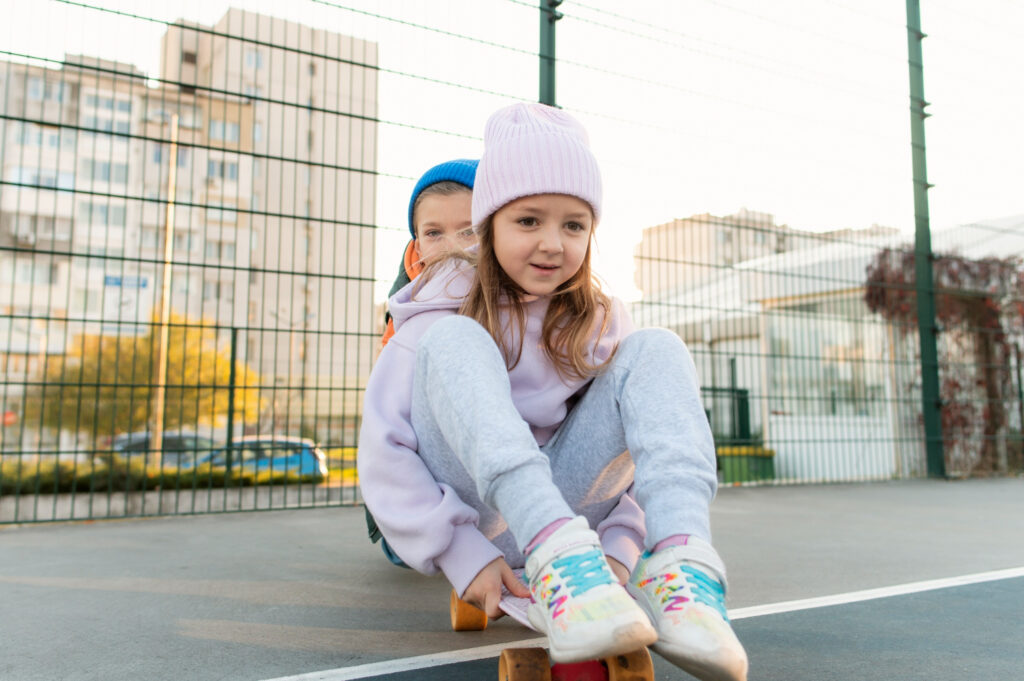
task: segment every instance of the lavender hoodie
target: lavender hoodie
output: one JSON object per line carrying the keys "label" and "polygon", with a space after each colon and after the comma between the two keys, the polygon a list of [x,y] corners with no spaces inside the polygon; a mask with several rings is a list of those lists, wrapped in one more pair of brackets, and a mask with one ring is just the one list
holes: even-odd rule
{"label": "lavender hoodie", "polygon": [[[461,500],[450,486],[436,482],[417,453],[417,438],[411,424],[411,400],[418,339],[441,317],[456,314],[472,282],[474,269],[466,263],[458,260],[442,267],[426,284],[409,283],[388,301],[396,333],[381,353],[372,372],[364,395],[363,420],[358,447],[358,466],[362,497],[389,543],[407,565],[427,575],[442,571],[460,595],[483,567],[503,553],[477,529],[478,512]],[[568,400],[590,381],[563,379],[541,349],[540,333],[549,298],[543,297],[527,304],[526,336],[520,361],[509,373],[514,406],[529,425],[539,446],[545,445],[568,414]],[[630,568],[643,546],[643,513],[627,494],[611,514],[597,528],[607,553]],[[604,362],[621,339],[633,330],[632,323],[622,302],[613,298],[612,319],[604,336],[592,348],[592,361]]]}

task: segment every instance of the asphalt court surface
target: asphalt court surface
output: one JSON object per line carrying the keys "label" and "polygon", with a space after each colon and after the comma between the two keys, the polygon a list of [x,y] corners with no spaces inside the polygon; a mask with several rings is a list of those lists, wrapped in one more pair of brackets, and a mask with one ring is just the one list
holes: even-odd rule
{"label": "asphalt court surface", "polygon": [[[751,664],[748,681],[886,681],[905,680],[954,681],[984,679],[1024,679],[1024,576],[974,583],[821,607],[745,617],[734,621],[735,630],[746,647]],[[370,681],[473,681],[499,678],[497,657],[421,668],[394,673],[366,674],[354,669],[303,675],[288,681],[339,681],[358,678]],[[656,678],[664,681],[687,680],[694,678],[652,653]]]}
{"label": "asphalt court surface", "polygon": [[[454,633],[448,625],[448,587],[444,580],[392,567],[367,539],[361,507],[128,520],[0,526],[0,681],[116,681],[122,679],[157,681],[264,681],[274,679],[495,679],[499,650],[538,636],[506,618],[479,632]],[[722,488],[711,509],[715,544],[730,570],[729,608],[751,659],[751,680],[841,680],[1018,681],[1024,670],[1024,478],[954,482],[920,481],[837,485]],[[659,680],[684,680],[690,677],[654,655]],[[840,594],[865,594],[851,603],[820,599]],[[986,581],[949,580],[968,575],[989,575]],[[802,610],[771,607],[795,601]],[[887,588],[913,584],[912,593]]]}

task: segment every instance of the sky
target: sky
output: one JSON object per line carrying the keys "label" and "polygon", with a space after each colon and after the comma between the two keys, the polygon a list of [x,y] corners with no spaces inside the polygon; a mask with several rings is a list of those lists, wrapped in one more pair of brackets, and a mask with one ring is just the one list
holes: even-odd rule
{"label": "sky", "polygon": [[[886,0],[653,0],[642,3],[567,0],[559,8],[565,17],[557,23],[557,102],[585,124],[605,179],[604,217],[598,228],[595,268],[615,295],[635,299],[632,254],[644,228],[699,213],[726,215],[744,208],[773,214],[778,223],[812,231],[885,225],[913,237],[913,210],[905,3]],[[409,192],[419,174],[441,159],[480,156],[484,122],[491,112],[515,99],[534,100],[538,97],[538,12],[536,2],[513,0],[382,0],[200,1],[94,0],[84,3],[0,0],[0,58],[22,55],[60,59],[65,52],[91,54],[132,63],[157,74],[162,23],[182,17],[212,25],[231,5],[378,42],[380,67],[377,224],[378,298],[384,299],[407,236],[405,218]],[[1019,124],[1024,98],[1018,75],[1024,71],[1024,4],[1016,0],[929,0],[923,9],[925,92],[931,115],[926,124],[931,220],[934,229],[1024,213],[1024,127]]]}

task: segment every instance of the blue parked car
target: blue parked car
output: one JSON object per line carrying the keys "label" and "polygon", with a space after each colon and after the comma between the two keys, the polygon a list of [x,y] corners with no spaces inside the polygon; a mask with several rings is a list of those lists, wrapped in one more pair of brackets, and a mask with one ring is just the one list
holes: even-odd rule
{"label": "blue parked car", "polygon": [[[185,430],[170,430],[164,432],[161,461],[164,469],[187,469],[193,467],[197,460],[202,461],[209,458],[213,445],[213,439]],[[150,465],[157,461],[157,455],[150,451],[151,433],[147,431],[119,435],[113,438],[110,447],[112,452],[127,461],[142,461]]]}
{"label": "blue parked car", "polygon": [[309,439],[276,435],[245,436],[234,441],[230,447],[224,446],[214,448],[207,457],[202,457],[197,460],[197,464],[209,463],[215,466],[239,468],[247,472],[258,472],[270,470],[323,479],[327,476],[326,454],[316,443]]}

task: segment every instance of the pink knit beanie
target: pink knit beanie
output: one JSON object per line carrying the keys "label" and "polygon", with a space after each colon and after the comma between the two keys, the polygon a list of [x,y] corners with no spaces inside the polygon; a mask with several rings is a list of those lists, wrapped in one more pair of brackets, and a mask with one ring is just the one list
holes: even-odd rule
{"label": "pink knit beanie", "polygon": [[496,111],[486,123],[484,134],[484,151],[477,169],[472,198],[472,222],[478,229],[483,221],[510,201],[530,195],[554,193],[575,196],[588,203],[594,212],[595,225],[601,214],[602,185],[600,172],[595,158],[590,150],[587,133],[578,121],[562,110],[537,103],[517,103]]}

